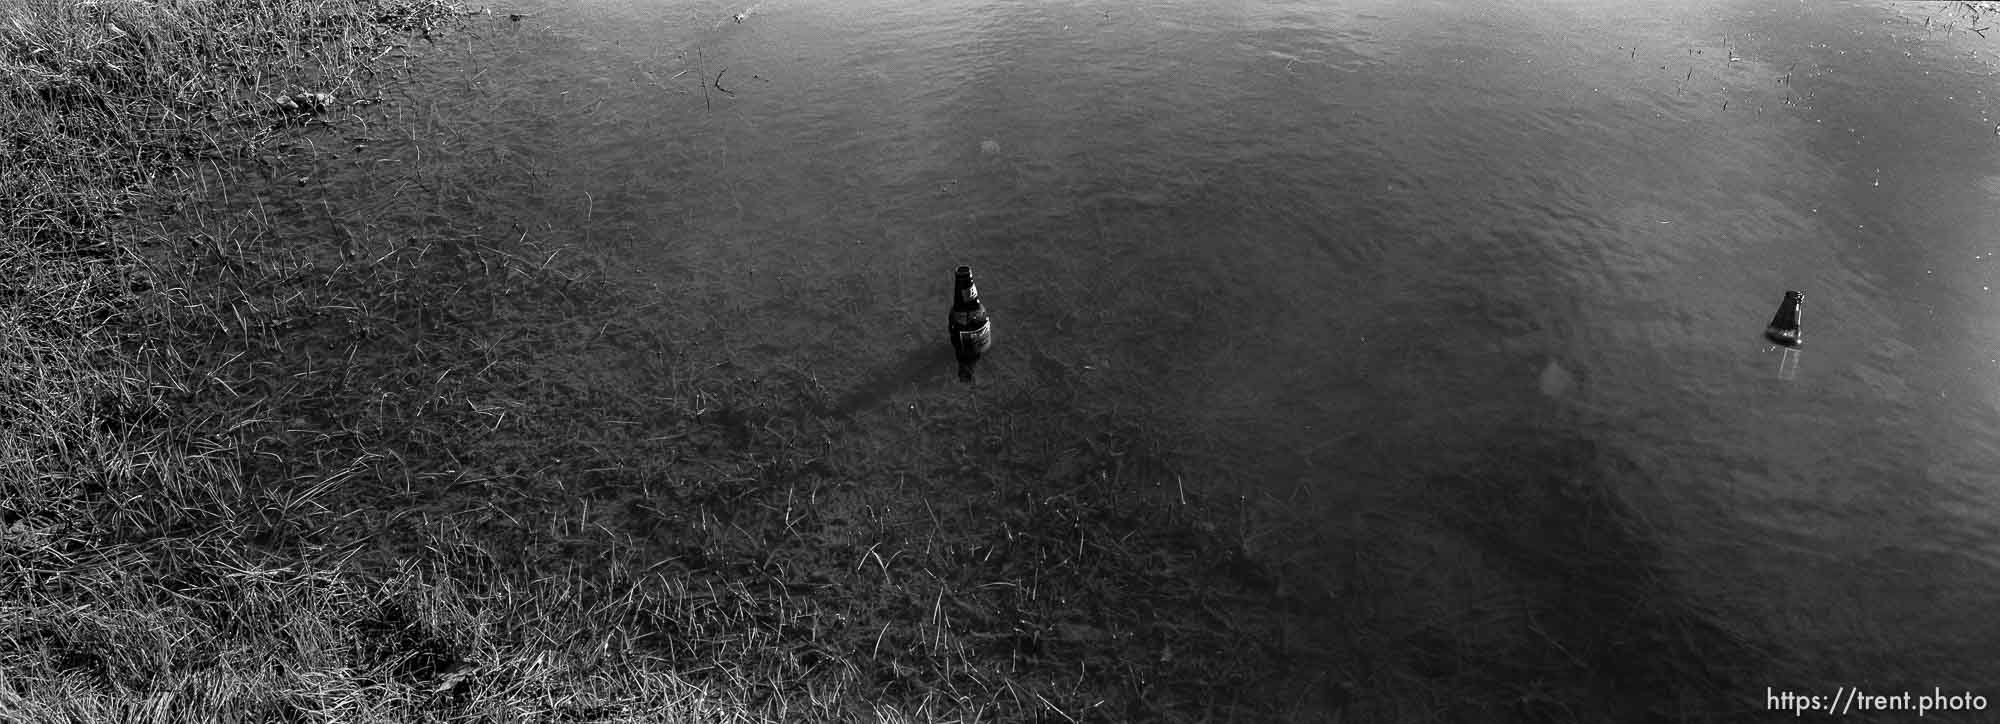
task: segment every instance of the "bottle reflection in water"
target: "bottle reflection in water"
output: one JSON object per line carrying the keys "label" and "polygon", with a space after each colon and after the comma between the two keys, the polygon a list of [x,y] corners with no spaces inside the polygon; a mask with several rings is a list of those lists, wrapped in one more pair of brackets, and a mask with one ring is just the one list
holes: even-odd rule
{"label": "bottle reflection in water", "polygon": [[990,319],[979,297],[969,266],[958,266],[954,276],[954,300],[949,317],[948,328],[950,339],[958,365],[959,379],[970,382],[973,378],[973,368],[981,357],[990,349],[992,343]]}

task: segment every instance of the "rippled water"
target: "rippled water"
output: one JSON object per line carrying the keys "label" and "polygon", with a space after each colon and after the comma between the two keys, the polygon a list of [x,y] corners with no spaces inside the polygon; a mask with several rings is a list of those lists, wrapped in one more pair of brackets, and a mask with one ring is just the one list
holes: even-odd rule
{"label": "rippled water", "polygon": [[[2000,565],[2000,268],[1993,45],[1977,36],[1926,31],[1927,7],[1876,3],[1296,2],[1090,4],[1010,2],[527,3],[517,24],[498,20],[437,53],[411,97],[479,143],[490,176],[452,181],[506,202],[486,209],[495,224],[563,217],[636,284],[704,310],[729,351],[804,367],[859,406],[948,374],[948,365],[905,364],[939,342],[951,267],[971,264],[994,312],[1000,352],[984,369],[994,385],[1103,380],[1144,383],[1153,406],[1255,490],[1394,488],[1448,470],[1505,476],[1514,451],[1546,437],[1581,437],[1633,461],[1635,469],[1600,474],[1674,539],[1662,543],[1692,591],[1750,601],[1739,614],[1796,638],[1918,662],[1976,658],[2000,641],[1992,611]],[[1796,379],[1784,380],[1760,333],[1787,288],[1805,292],[1805,342]],[[405,209],[407,224],[452,222]]]}

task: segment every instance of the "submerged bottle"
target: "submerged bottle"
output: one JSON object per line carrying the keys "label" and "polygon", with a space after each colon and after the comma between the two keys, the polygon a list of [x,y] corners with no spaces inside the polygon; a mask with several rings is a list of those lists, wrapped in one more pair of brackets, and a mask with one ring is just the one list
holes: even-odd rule
{"label": "submerged bottle", "polygon": [[1775,344],[1790,348],[1797,348],[1802,342],[1802,333],[1800,325],[1801,309],[1803,298],[1802,293],[1795,291],[1786,291],[1779,310],[1765,331],[1765,337]]}
{"label": "submerged bottle", "polygon": [[958,375],[961,380],[969,381],[973,380],[973,367],[992,345],[990,319],[979,297],[969,266],[958,266],[954,275],[954,300],[949,314],[948,329],[953,350],[958,363]]}

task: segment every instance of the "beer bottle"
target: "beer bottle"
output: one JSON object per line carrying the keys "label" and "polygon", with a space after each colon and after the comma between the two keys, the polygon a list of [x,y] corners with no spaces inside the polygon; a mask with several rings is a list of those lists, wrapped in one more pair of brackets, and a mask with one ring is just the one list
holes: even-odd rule
{"label": "beer bottle", "polygon": [[970,382],[973,378],[973,366],[991,346],[991,327],[989,317],[979,298],[969,266],[958,266],[954,276],[954,300],[949,314],[948,327],[950,339],[958,365],[959,379]]}
{"label": "beer bottle", "polygon": [[1802,293],[1795,291],[1786,291],[1779,310],[1765,331],[1766,338],[1775,344],[1790,348],[1797,348],[1802,342],[1802,335],[1800,318],[1803,299]]}

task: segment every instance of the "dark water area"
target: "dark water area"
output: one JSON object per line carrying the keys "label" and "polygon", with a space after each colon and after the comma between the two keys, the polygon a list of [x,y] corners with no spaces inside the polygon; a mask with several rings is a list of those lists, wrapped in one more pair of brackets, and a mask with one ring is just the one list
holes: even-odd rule
{"label": "dark water area", "polygon": [[[861,420],[890,404],[956,392],[942,333],[952,267],[971,265],[994,315],[997,345],[980,384],[1003,389],[1058,387],[1139,409],[1207,475],[1204,489],[1276,498],[1306,493],[1347,512],[1324,522],[1400,544],[1451,539],[1399,579],[1407,602],[1464,594],[1482,581],[1538,579],[1542,599],[1585,608],[1594,597],[1677,596],[1714,610],[1710,625],[1817,656],[1859,686],[1993,688],[2000,598],[2000,282],[2000,157],[1992,94],[2000,45],[1923,25],[1940,11],[1922,3],[1304,2],[1090,4],[763,1],[750,6],[612,1],[520,4],[434,51],[365,141],[307,175],[351,195],[340,223],[426,230],[543,232],[576,246],[670,312],[661,318],[701,361],[808,377],[833,400],[820,413]],[[1805,342],[1789,380],[1760,332],[1788,288],[1805,292]],[[1563,568],[1600,555],[1637,561],[1673,583],[1658,591],[1626,571]],[[306,193],[270,196],[272,212],[330,223]],[[1412,501],[1432,501],[1435,531],[1410,522]],[[1630,511],[1633,521],[1584,520],[1607,506]]]}

